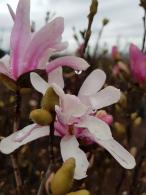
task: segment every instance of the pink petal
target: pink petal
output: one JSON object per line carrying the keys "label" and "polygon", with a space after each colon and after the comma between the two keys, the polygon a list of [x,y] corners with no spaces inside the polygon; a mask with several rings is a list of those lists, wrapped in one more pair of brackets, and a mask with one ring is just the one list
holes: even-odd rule
{"label": "pink petal", "polygon": [[64,20],[62,17],[58,17],[46,25],[39,31],[34,35],[28,47],[28,51],[25,56],[24,59],[26,63],[27,67],[26,66],[26,71],[35,69],[38,67],[41,60],[48,49],[52,49],[56,50],[57,49],[53,47],[56,46],[58,47],[58,44],[61,43],[61,36],[64,29]]}
{"label": "pink petal", "polygon": [[70,124],[74,123],[78,121],[78,117],[79,118],[83,116],[87,113],[88,109],[88,107],[83,104],[78,97],[74,96],[75,95],[66,94],[61,100],[61,102],[60,109],[55,109],[61,122],[68,124]]}
{"label": "pink petal", "polygon": [[[9,154],[11,153],[23,145],[25,145],[25,144],[42,137],[47,136],[50,134],[50,130],[49,126],[38,126],[35,128],[33,127],[37,125],[36,124],[32,124],[30,125],[29,125],[23,128],[23,129],[16,132],[3,139],[2,140],[0,143],[0,151],[5,154]],[[15,141],[17,135],[17,139],[19,135],[22,137],[22,133],[23,133],[25,134],[30,133],[29,136],[28,136],[20,142],[21,141]],[[30,130],[33,129],[32,131]]]}
{"label": "pink petal", "polygon": [[55,83],[60,87],[63,89],[64,87],[64,83],[62,69],[60,66],[59,68],[58,68],[54,70],[48,74],[48,83],[49,83],[52,84],[50,83]]}
{"label": "pink petal", "polygon": [[79,91],[78,97],[79,96],[80,98],[80,95],[84,95],[88,96],[89,95],[93,95],[97,93],[101,88],[104,85],[106,77],[105,73],[101,70],[99,69],[95,69],[97,70],[92,71],[89,75],[85,80],[82,85]]}
{"label": "pink petal", "polygon": [[32,72],[30,75],[30,77],[31,83],[36,90],[44,95],[46,91],[49,87],[50,85],[42,78],[36,73]]}
{"label": "pink petal", "polygon": [[11,66],[13,75],[15,79],[19,77],[22,72],[22,71],[24,64],[22,64],[22,58],[26,50],[28,43],[30,39],[30,0],[19,0],[18,6],[17,8],[15,20],[11,35],[11,40],[10,44],[11,48]]}
{"label": "pink petal", "polygon": [[66,57],[61,57],[56,59],[52,61],[46,66],[46,70],[48,73],[52,71],[58,67],[61,66],[67,66],[72,68],[76,70],[86,70],[89,66],[89,64],[83,59],[78,57],[72,56],[64,56]]}
{"label": "pink petal", "polygon": [[85,153],[79,148],[79,144],[76,138],[74,137],[76,136],[66,136],[63,138],[62,139],[60,144],[61,148],[61,153],[63,160],[64,161],[72,157],[75,158],[76,162],[76,165],[74,177],[75,179],[79,180],[86,177],[87,176],[86,173],[89,166],[89,162],[88,161]]}
{"label": "pink petal", "polygon": [[91,96],[90,97],[91,104],[93,109],[99,109],[113,104],[119,101],[120,97],[120,90],[114,87],[110,86],[107,87],[100,91],[95,95]]}
{"label": "pink petal", "polygon": [[133,169],[135,167],[136,163],[134,157],[125,149],[116,141],[113,139],[109,139],[111,140],[97,140],[97,143],[101,145],[103,147],[118,161],[120,165],[127,169]]}
{"label": "pink petal", "polygon": [[8,9],[13,20],[14,21],[15,21],[15,17],[16,17],[14,12],[12,8],[8,3],[7,5]]}
{"label": "pink petal", "polygon": [[87,116],[84,120],[75,125],[76,127],[85,128],[87,129],[93,138],[94,142],[96,140],[107,140],[112,138],[112,136],[110,128],[105,122],[95,117],[91,116]]}

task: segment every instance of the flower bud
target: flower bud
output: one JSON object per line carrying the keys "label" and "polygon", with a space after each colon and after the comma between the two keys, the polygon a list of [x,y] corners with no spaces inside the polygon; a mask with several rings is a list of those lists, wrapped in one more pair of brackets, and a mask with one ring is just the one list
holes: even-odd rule
{"label": "flower bud", "polygon": [[45,94],[42,99],[41,103],[41,107],[44,109],[45,109],[49,111],[54,111],[55,107],[55,105],[58,105],[59,103],[59,98],[57,94],[55,93],[52,87],[48,88]]}
{"label": "flower bud", "polygon": [[90,192],[86,190],[80,190],[78,191],[69,193],[66,195],[90,195]]}
{"label": "flower bud", "polygon": [[122,134],[126,132],[125,126],[119,122],[115,122],[114,124],[114,128],[115,128],[118,134]]}
{"label": "flower bud", "polygon": [[97,13],[98,1],[96,0],[92,0],[92,2],[90,8],[90,13],[91,15],[95,15]]}
{"label": "flower bud", "polygon": [[105,17],[102,21],[103,26],[107,25],[109,22],[110,21],[106,18]]}
{"label": "flower bud", "polygon": [[51,190],[53,194],[54,195],[64,195],[68,193],[71,188],[73,181],[75,166],[75,159],[73,158],[69,158],[71,159],[66,160],[62,166],[56,173],[51,181]]}
{"label": "flower bud", "polygon": [[32,121],[40,125],[49,125],[51,123],[53,119],[52,120],[52,116],[49,111],[42,109],[34,109],[36,110],[31,111],[30,116],[29,116]]}
{"label": "flower bud", "polygon": [[134,121],[133,125],[135,126],[133,127],[136,127],[140,125],[142,121],[142,118],[141,117],[137,117]]}

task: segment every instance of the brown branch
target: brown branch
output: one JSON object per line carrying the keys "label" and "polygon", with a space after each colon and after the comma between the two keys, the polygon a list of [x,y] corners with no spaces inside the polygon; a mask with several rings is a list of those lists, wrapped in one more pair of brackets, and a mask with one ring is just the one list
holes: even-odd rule
{"label": "brown branch", "polygon": [[[18,194],[22,194],[22,181],[19,168],[17,160],[16,152],[15,154],[11,154],[10,157],[11,157],[12,165],[14,172],[15,179],[16,183],[17,189]],[[13,126],[13,132],[16,132],[18,130],[19,126],[20,113],[20,109],[21,97],[19,91],[17,91],[16,94],[16,103],[15,112],[15,116]]]}

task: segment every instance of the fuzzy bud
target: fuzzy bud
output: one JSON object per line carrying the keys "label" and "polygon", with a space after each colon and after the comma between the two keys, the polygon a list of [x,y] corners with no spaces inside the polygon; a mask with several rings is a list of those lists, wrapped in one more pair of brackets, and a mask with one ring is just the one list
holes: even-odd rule
{"label": "fuzzy bud", "polygon": [[90,8],[90,13],[93,17],[97,12],[98,2],[97,0],[92,0],[92,2]]}
{"label": "fuzzy bud", "polygon": [[80,190],[78,191],[69,193],[66,195],[90,195],[90,192],[86,190]]}
{"label": "fuzzy bud", "polygon": [[32,121],[40,125],[49,125],[52,121],[53,120],[52,116],[49,111],[42,109],[36,109],[32,111],[31,110],[30,116],[29,116]]}
{"label": "fuzzy bud", "polygon": [[106,18],[105,17],[102,21],[103,26],[107,25],[109,22],[110,21]]}
{"label": "fuzzy bud", "polygon": [[41,107],[44,109],[45,109],[49,111],[54,111],[55,107],[55,105],[58,105],[59,103],[59,98],[57,94],[55,93],[52,87],[48,88],[45,94],[42,99],[41,103]]}
{"label": "fuzzy bud", "polygon": [[142,121],[142,118],[141,117],[137,117],[134,121],[133,125],[135,126],[133,127],[136,127],[140,125]]}
{"label": "fuzzy bud", "polygon": [[115,128],[118,134],[122,134],[126,132],[125,126],[119,122],[115,122],[114,124],[114,128]]}
{"label": "fuzzy bud", "polygon": [[71,188],[73,181],[75,166],[75,159],[73,158],[71,158],[67,160],[63,163],[62,167],[56,172],[56,173],[51,181],[51,190],[53,194],[54,195],[64,195],[68,193]]}

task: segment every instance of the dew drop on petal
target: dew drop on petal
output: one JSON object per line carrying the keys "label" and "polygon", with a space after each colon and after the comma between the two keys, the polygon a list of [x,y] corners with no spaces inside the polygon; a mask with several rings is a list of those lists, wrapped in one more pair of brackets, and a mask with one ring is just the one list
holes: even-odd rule
{"label": "dew drop on petal", "polygon": [[80,75],[82,72],[82,70],[75,70],[75,74]]}

